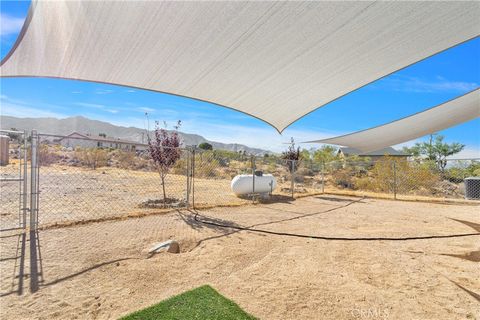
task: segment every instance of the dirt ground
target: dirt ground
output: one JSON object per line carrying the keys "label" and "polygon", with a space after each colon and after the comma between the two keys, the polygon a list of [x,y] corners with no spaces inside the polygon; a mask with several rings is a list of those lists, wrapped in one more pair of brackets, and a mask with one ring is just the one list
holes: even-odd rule
{"label": "dirt ground", "polygon": [[[204,284],[209,284],[253,315],[261,319],[480,319],[480,235],[409,240],[357,240],[364,237],[397,237],[439,236],[480,233],[480,206],[392,201],[325,195],[304,198],[292,202],[252,205],[233,208],[219,208],[200,211],[199,219],[217,224],[244,226],[271,232],[331,237],[346,237],[350,240],[326,240],[239,230],[204,224],[195,220],[193,212],[185,210],[159,215],[40,231],[39,236],[41,261],[39,290],[35,294],[28,293],[28,284],[35,275],[28,266],[30,243],[26,245],[26,261],[23,296],[16,295],[19,279],[14,277],[14,266],[19,264],[16,251],[17,237],[0,237],[1,296],[0,301],[1,318],[9,319],[112,319],[156,303],[170,296]],[[175,238],[180,244],[182,253],[174,254],[163,252],[150,257],[144,251],[154,243]]]}

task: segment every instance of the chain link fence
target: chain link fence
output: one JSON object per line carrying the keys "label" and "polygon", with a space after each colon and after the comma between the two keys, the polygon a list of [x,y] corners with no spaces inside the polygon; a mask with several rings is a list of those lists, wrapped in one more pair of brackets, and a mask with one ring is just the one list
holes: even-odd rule
{"label": "chain link fence", "polygon": [[[1,229],[20,228],[24,214],[26,189],[24,175],[29,169],[28,178],[35,174],[35,186],[29,186],[35,196],[32,209],[40,227],[154,214],[190,206],[197,208],[220,206],[232,206],[258,202],[290,201],[295,198],[322,193],[326,193],[410,200],[456,200],[475,199],[476,185],[473,180],[473,196],[467,196],[465,188],[465,178],[480,176],[480,159],[432,161],[387,157],[380,157],[374,160],[368,159],[349,158],[323,163],[310,160],[290,161],[275,155],[251,156],[241,152],[217,150],[204,150],[195,147],[163,149],[165,155],[174,155],[175,160],[165,168],[164,180],[160,168],[152,159],[147,145],[119,140],[108,140],[103,137],[63,136],[40,134],[33,136],[36,142],[27,148],[27,140],[22,132],[11,133],[8,154],[10,158],[8,163],[0,167],[1,181]],[[232,191],[232,180],[240,175],[249,179],[247,192],[239,194]],[[267,190],[259,191],[261,177],[270,176],[276,182]],[[33,152],[36,156],[38,165],[34,168],[30,162]]]}
{"label": "chain link fence", "polygon": [[397,159],[385,156],[374,161],[369,160],[359,161],[340,160],[326,163],[322,166],[321,173],[325,192],[331,193],[411,200],[465,200],[465,179],[469,177],[480,177],[480,159],[445,160],[441,163],[427,160],[408,160],[404,158]]}
{"label": "chain link fence", "polygon": [[25,177],[27,170],[27,144],[28,144],[26,132],[15,131],[11,130],[0,130],[1,147],[0,172],[0,230],[4,231],[25,228],[25,215],[27,196],[27,187]]}
{"label": "chain link fence", "polygon": [[88,139],[47,135],[42,134],[38,143],[39,181],[39,201],[40,205],[39,226],[74,223],[89,221],[98,221],[121,217],[146,215],[187,206],[188,200],[187,182],[188,178],[187,170],[189,153],[186,149],[176,148],[164,148],[164,154],[175,154],[176,161],[163,178],[158,166],[153,162],[145,145],[126,144],[120,141],[105,145],[105,139],[88,138]]}
{"label": "chain link fence", "polygon": [[[231,180],[237,175],[246,174],[252,176],[260,171],[263,175],[272,174],[276,181],[276,188],[272,190],[270,200],[275,201],[323,193],[350,195],[393,199],[435,201],[455,201],[478,200],[480,191],[477,181],[480,176],[480,159],[448,159],[440,161],[400,158],[386,156],[375,159],[348,158],[324,163],[307,160],[294,161],[282,159],[273,155],[250,157],[229,152],[201,151],[196,160],[195,179],[201,179],[196,185],[197,199],[200,192],[202,199],[196,204],[207,205],[230,205],[255,200],[258,195],[253,192],[240,198],[235,196],[230,188]],[[471,197],[466,193],[464,181],[470,181]],[[252,190],[255,183],[253,178]]]}

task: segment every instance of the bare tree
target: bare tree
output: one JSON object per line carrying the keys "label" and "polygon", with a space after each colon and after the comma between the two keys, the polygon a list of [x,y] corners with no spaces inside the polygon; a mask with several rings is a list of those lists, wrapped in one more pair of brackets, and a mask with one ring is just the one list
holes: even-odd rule
{"label": "bare tree", "polygon": [[155,123],[155,129],[153,133],[153,137],[147,136],[148,138],[149,153],[160,175],[163,193],[163,204],[165,208],[167,197],[166,198],[165,179],[171,169],[180,158],[181,154],[181,150],[179,148],[181,143],[178,131],[181,125],[181,121],[178,121],[173,131],[167,131],[165,122],[164,128],[160,127],[158,120]]}

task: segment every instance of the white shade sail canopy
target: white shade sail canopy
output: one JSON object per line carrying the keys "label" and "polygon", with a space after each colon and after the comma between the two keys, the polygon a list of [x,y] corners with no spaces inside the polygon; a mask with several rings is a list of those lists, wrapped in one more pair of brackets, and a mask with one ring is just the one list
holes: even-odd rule
{"label": "white shade sail canopy", "polygon": [[476,118],[480,116],[480,88],[465,95],[427,110],[399,120],[383,125],[369,129],[346,135],[332,138],[310,141],[307,143],[321,143],[332,144],[350,147],[360,150],[364,152],[369,152],[412,140],[450,127]]}
{"label": "white shade sail canopy", "polygon": [[34,1],[25,25],[13,49],[1,63],[1,77],[29,76],[74,79],[128,86],[194,98],[238,110],[263,120],[281,131],[291,123],[319,107],[388,74],[463,42],[478,37],[480,30],[480,2],[259,2],[141,1]]}

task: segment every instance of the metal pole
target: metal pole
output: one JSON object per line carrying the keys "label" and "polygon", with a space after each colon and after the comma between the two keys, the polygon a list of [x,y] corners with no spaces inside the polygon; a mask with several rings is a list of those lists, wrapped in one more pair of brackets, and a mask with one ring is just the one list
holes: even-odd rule
{"label": "metal pole", "polygon": [[324,193],[324,170],[325,164],[323,160],[321,163],[321,179],[322,187],[321,192]]}
{"label": "metal pole", "polygon": [[252,178],[252,201],[255,202],[255,160],[253,155],[251,156],[251,160]]}
{"label": "metal pole", "polygon": [[22,199],[22,210],[23,216],[22,221],[24,231],[26,229],[27,209],[28,211],[27,205],[28,197],[27,193],[28,185],[27,174],[28,166],[27,161],[28,163],[28,157],[27,153],[28,149],[28,134],[26,130],[25,130],[23,134],[24,141],[23,144],[23,182]]}
{"label": "metal pole", "polygon": [[294,187],[295,173],[295,169],[296,165],[295,164],[295,160],[291,160],[291,196],[293,200],[294,198]]}
{"label": "metal pole", "polygon": [[191,162],[192,170],[192,208],[195,209],[195,147],[193,147],[192,150],[192,164]]}
{"label": "metal pole", "polygon": [[38,137],[37,133],[34,129],[32,132],[31,149],[31,178],[30,201],[30,235],[29,239],[30,243],[30,290],[32,293],[38,291],[38,270],[37,247],[37,233],[38,217],[37,219],[38,211],[38,167]]}
{"label": "metal pole", "polygon": [[397,180],[396,167],[396,163],[397,162],[393,161],[393,171],[394,179],[393,184],[394,198],[396,201],[397,197]]}
{"label": "metal pole", "polygon": [[37,204],[37,168],[38,168],[37,164],[38,160],[37,156],[38,142],[37,138],[38,138],[37,134],[34,129],[31,134],[31,171],[30,202],[30,229],[35,231],[36,227],[35,220],[36,222]]}
{"label": "metal pole", "polygon": [[251,164],[253,179],[252,178],[253,184],[253,186],[252,190],[254,194],[255,192],[255,160],[253,156],[251,156]]}
{"label": "metal pole", "polygon": [[187,153],[186,166],[186,205],[188,209],[190,205],[190,174],[191,166],[190,168],[191,156],[191,150],[188,148],[186,148]]}

